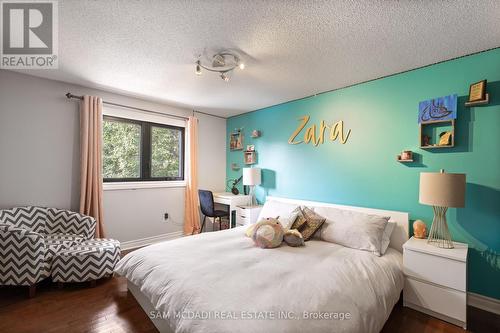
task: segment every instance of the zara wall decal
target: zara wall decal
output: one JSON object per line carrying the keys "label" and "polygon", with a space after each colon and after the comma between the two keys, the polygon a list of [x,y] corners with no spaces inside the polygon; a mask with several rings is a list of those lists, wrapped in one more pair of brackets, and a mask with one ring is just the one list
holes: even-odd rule
{"label": "zara wall decal", "polygon": [[344,131],[344,125],[342,120],[329,125],[323,120],[320,123],[319,127],[319,131],[317,131],[317,126],[314,124],[305,129],[303,140],[298,140],[297,137],[302,131],[306,126],[310,119],[310,116],[303,116],[298,119],[300,123],[290,137],[287,143],[294,145],[303,143],[308,144],[310,143],[317,147],[319,145],[324,143],[325,139],[325,131],[329,130],[328,140],[334,141],[338,139],[341,144],[345,144],[347,141],[351,132],[350,128],[345,134]]}

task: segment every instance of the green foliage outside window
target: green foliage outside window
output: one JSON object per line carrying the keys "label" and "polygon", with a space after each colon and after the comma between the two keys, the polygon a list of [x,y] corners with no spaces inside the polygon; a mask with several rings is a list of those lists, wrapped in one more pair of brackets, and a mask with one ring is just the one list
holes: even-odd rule
{"label": "green foliage outside window", "polygon": [[141,171],[140,167],[141,135],[141,126],[138,124],[108,120],[103,121],[103,178],[140,178]]}
{"label": "green foliage outside window", "polygon": [[152,137],[151,140],[152,152],[151,175],[153,178],[162,177],[180,177],[180,159],[179,161],[180,154],[181,132],[178,130],[167,128],[151,126],[151,133]]}

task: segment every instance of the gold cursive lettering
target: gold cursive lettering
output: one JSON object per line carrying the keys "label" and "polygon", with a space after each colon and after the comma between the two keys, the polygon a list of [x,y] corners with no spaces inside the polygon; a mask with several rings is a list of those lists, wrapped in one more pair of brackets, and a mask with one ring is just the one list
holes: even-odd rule
{"label": "gold cursive lettering", "polygon": [[298,119],[302,121],[294,132],[293,132],[288,141],[289,144],[299,144],[303,142],[304,141],[294,141],[296,137],[302,130],[305,126],[309,120],[311,118],[308,116],[304,116]]}
{"label": "gold cursive lettering", "polygon": [[299,125],[289,138],[288,143],[294,145],[302,143],[312,144],[316,147],[319,145],[324,143],[325,137],[325,130],[330,128],[329,137],[330,141],[334,141],[338,139],[341,144],[346,144],[351,132],[350,128],[345,134],[343,121],[338,121],[329,126],[322,120],[319,127],[319,132],[317,132],[317,128],[316,124],[309,127],[305,130],[304,136],[304,140],[298,141],[295,140],[296,138],[301,132],[304,129],[310,118],[310,116],[304,116],[298,119],[301,123]]}

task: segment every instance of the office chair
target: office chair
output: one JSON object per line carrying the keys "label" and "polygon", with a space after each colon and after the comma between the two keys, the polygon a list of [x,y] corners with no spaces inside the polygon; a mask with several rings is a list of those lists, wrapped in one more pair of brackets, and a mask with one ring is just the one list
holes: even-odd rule
{"label": "office chair", "polygon": [[229,212],[221,210],[215,210],[214,200],[212,192],[207,190],[198,190],[200,205],[201,210],[204,216],[201,228],[200,233],[202,232],[206,221],[206,217],[214,218],[214,223],[216,223],[216,219],[219,218],[219,230],[221,230],[221,221],[222,217],[227,217],[229,220]]}

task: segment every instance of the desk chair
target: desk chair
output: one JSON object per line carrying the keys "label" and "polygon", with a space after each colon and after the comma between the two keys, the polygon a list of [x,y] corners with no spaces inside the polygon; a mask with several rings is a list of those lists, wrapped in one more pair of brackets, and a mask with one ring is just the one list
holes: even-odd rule
{"label": "desk chair", "polygon": [[204,216],[201,228],[200,233],[202,232],[206,221],[206,217],[214,218],[214,224],[217,218],[219,219],[219,230],[221,230],[221,221],[222,217],[227,217],[229,220],[229,212],[221,210],[215,210],[214,200],[212,192],[207,190],[198,190],[200,205],[201,210]]}

